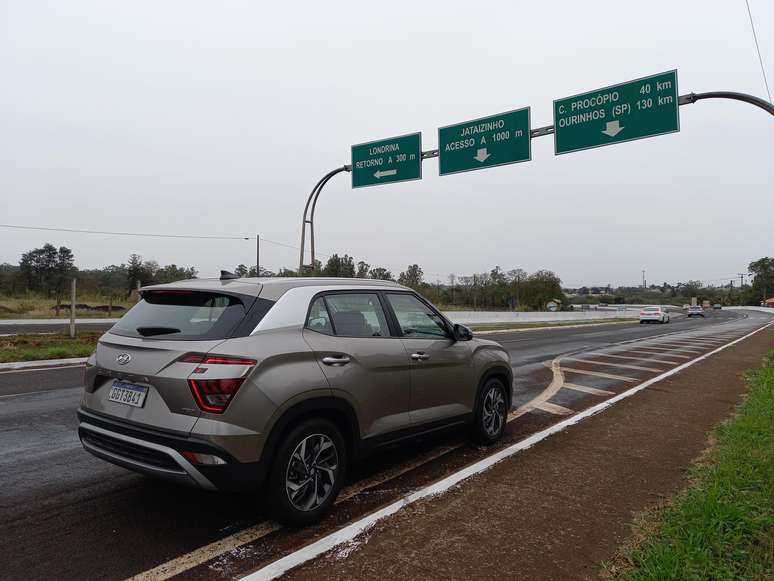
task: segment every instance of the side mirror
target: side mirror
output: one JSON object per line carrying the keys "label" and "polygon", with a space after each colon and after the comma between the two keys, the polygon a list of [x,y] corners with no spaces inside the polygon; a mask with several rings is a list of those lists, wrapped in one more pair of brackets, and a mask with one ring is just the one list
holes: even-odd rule
{"label": "side mirror", "polygon": [[468,341],[473,338],[473,334],[471,330],[467,327],[463,325],[459,324],[454,324],[453,329],[454,339],[457,341]]}

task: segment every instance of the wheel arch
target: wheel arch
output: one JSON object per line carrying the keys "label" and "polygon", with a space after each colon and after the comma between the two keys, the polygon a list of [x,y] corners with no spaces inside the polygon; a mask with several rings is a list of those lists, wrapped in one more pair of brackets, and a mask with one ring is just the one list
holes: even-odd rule
{"label": "wheel arch", "polygon": [[489,379],[496,378],[502,381],[506,389],[507,405],[507,409],[510,410],[512,403],[513,394],[512,392],[513,374],[511,369],[503,365],[496,365],[486,370],[481,376],[477,387],[474,411],[474,417],[477,417],[478,410],[481,400],[481,394],[486,383]]}
{"label": "wheel arch", "polygon": [[301,422],[310,419],[322,418],[331,421],[340,431],[345,442],[347,457],[351,459],[356,456],[359,450],[360,434],[357,418],[353,408],[346,400],[333,396],[317,396],[295,403],[282,412],[272,426],[263,448],[264,453],[261,460],[269,471],[273,464],[281,438]]}

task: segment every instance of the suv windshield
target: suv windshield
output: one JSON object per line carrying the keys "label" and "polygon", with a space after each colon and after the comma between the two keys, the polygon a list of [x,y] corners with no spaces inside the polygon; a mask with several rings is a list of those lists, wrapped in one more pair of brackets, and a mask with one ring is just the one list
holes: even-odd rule
{"label": "suv windshield", "polygon": [[250,304],[245,305],[239,297],[217,293],[180,290],[145,291],[140,301],[133,307],[111,328],[110,332],[118,335],[134,337],[150,337],[169,340],[211,340],[228,338],[235,328],[243,319]]}

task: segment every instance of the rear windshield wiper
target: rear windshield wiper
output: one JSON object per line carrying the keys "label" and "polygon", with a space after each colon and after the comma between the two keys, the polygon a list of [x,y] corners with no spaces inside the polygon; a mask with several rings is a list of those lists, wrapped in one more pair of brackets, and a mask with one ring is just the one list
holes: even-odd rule
{"label": "rear windshield wiper", "polygon": [[144,337],[151,336],[166,334],[179,333],[182,331],[176,328],[171,327],[157,326],[142,326],[135,328],[137,332]]}

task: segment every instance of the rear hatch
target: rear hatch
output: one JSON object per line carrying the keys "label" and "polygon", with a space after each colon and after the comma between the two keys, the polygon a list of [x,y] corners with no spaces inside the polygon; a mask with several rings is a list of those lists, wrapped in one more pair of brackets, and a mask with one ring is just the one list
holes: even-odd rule
{"label": "rear hatch", "polygon": [[234,334],[249,311],[256,297],[195,290],[159,290],[145,291],[140,301],[99,340],[95,355],[94,366],[87,368],[83,406],[88,410],[143,426],[183,434],[190,432],[201,413],[187,380],[198,366],[194,356],[182,361],[191,354],[205,354]]}

